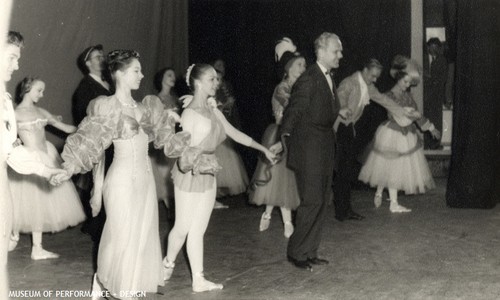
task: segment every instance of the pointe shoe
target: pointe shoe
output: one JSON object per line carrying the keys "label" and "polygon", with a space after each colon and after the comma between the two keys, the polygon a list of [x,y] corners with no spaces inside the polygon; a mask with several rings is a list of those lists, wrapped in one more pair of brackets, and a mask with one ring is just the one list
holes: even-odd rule
{"label": "pointe shoe", "polygon": [[374,198],[374,204],[376,208],[379,208],[381,206],[382,202],[382,194],[376,194]]}
{"label": "pointe shoe", "polygon": [[18,243],[19,239],[19,234],[11,234],[9,239],[9,243],[8,250],[9,252],[14,250],[16,247]]}
{"label": "pointe shoe", "polygon": [[203,292],[208,291],[221,290],[223,289],[223,285],[212,282],[205,279],[203,272],[201,272],[194,275],[193,280],[192,288],[194,292]]}
{"label": "pointe shoe", "polygon": [[59,254],[54,253],[43,249],[41,245],[36,245],[32,247],[31,259],[33,260],[37,260],[52,259],[59,258]]}
{"label": "pointe shoe", "polygon": [[289,221],[288,221],[284,223],[284,235],[286,238],[290,238],[290,237],[293,233],[294,232],[294,228],[293,224]]}
{"label": "pointe shoe", "polygon": [[390,207],[390,211],[393,213],[400,213],[411,212],[411,209],[409,209],[405,207],[400,205],[396,202],[395,201],[391,201]]}
{"label": "pointe shoe", "polygon": [[268,229],[270,224],[271,216],[271,215],[264,212],[261,217],[259,228],[259,231],[264,231]]}
{"label": "pointe shoe", "polygon": [[229,206],[222,203],[216,200],[214,204],[214,209],[225,209],[229,208]]}
{"label": "pointe shoe", "polygon": [[169,262],[166,257],[163,260],[163,267],[164,281],[168,281],[171,277],[172,276],[175,265],[175,263],[173,262]]}

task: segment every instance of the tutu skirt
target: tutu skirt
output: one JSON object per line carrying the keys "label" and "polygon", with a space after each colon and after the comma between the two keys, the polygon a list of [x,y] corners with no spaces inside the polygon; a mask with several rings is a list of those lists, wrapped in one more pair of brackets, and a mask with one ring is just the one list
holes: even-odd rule
{"label": "tutu skirt", "polygon": [[[287,156],[282,156],[281,162],[271,166],[260,157],[252,181],[249,194],[249,199],[251,203],[258,205],[269,205],[283,207],[290,209],[296,209],[300,202],[299,194],[295,177],[295,173],[286,166]],[[278,125],[272,123],[266,130],[263,136],[262,144],[266,147],[273,145],[277,140]]]}
{"label": "tutu skirt", "polygon": [[223,140],[225,141],[216,147],[215,154],[222,169],[216,174],[217,186],[217,197],[240,194],[246,191],[249,183],[249,179],[241,157],[234,148],[230,139]]}
{"label": "tutu skirt", "polygon": [[[58,186],[52,186],[46,179],[36,175],[23,175],[15,173],[12,169],[9,169],[9,178],[12,195],[14,212],[13,230],[17,232],[29,233],[30,232],[57,232],[78,224],[86,218],[76,190],[71,180],[66,181]],[[38,151],[43,163],[51,167],[60,168],[62,160],[54,146],[50,143],[46,141],[46,152]]]}
{"label": "tutu skirt", "polygon": [[383,124],[377,129],[372,148],[362,168],[358,178],[373,187],[381,186],[401,190],[408,194],[423,193],[428,189],[434,188],[435,184],[427,162],[423,152],[422,144],[416,132],[410,130],[406,134],[401,131],[394,129],[394,124],[389,121]]}

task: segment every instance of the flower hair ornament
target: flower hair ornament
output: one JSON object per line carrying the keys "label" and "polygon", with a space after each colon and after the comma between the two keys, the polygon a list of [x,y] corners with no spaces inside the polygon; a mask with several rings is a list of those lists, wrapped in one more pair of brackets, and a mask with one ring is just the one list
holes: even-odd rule
{"label": "flower hair ornament", "polygon": [[[179,100],[183,103],[182,108],[186,108],[192,101],[193,99],[193,95],[185,95],[179,98]],[[191,69],[188,69],[188,73],[190,70]]]}
{"label": "flower hair ornament", "polygon": [[193,64],[189,66],[186,73],[186,83],[188,87],[190,87],[190,83],[189,81],[191,73],[192,70],[195,65],[196,64]]}

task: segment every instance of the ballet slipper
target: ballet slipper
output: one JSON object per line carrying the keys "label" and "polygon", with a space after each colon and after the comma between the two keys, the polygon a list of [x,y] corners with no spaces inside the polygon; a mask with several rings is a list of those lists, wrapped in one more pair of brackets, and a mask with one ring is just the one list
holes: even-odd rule
{"label": "ballet slipper", "polygon": [[199,273],[194,274],[192,288],[194,292],[201,292],[219,290],[223,289],[223,285],[212,282],[205,279],[203,272],[199,272]]}
{"label": "ballet slipper", "polygon": [[35,245],[32,247],[32,251],[31,256],[32,260],[37,260],[52,259],[59,258],[59,254],[54,253],[43,249],[41,245]]}
{"label": "ballet slipper", "polygon": [[292,235],[294,231],[294,227],[292,223],[289,221],[288,221],[284,223],[284,235],[287,239],[288,238]]}
{"label": "ballet slipper", "polygon": [[382,202],[382,194],[376,194],[374,198],[374,204],[376,208],[379,208],[381,206]]}
{"label": "ballet slipper", "polygon": [[175,263],[173,262],[168,261],[166,257],[163,260],[163,269],[164,281],[168,281],[171,277],[172,276],[175,265]]}
{"label": "ballet slipper", "polygon": [[12,233],[10,236],[9,241],[8,252],[13,251],[16,247],[18,243],[19,239],[19,235],[18,233],[16,234]]}
{"label": "ballet slipper", "polygon": [[214,204],[214,209],[224,209],[229,208],[229,206],[222,203],[216,200]]}
{"label": "ballet slipper", "polygon": [[270,224],[271,216],[271,215],[264,212],[262,215],[260,222],[259,229],[259,231],[264,231],[268,229]]}
{"label": "ballet slipper", "polygon": [[411,209],[409,209],[405,207],[400,205],[395,201],[391,201],[390,207],[390,211],[393,213],[400,213],[411,212]]}

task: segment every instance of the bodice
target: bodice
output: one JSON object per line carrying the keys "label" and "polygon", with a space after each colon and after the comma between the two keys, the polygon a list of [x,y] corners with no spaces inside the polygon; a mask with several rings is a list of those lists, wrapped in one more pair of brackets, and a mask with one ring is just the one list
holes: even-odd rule
{"label": "bodice", "polygon": [[38,119],[32,121],[18,122],[17,125],[18,130],[18,134],[24,145],[29,148],[34,148],[42,150],[45,150],[46,144],[45,128],[48,123],[48,119],[42,119],[38,118]]}

